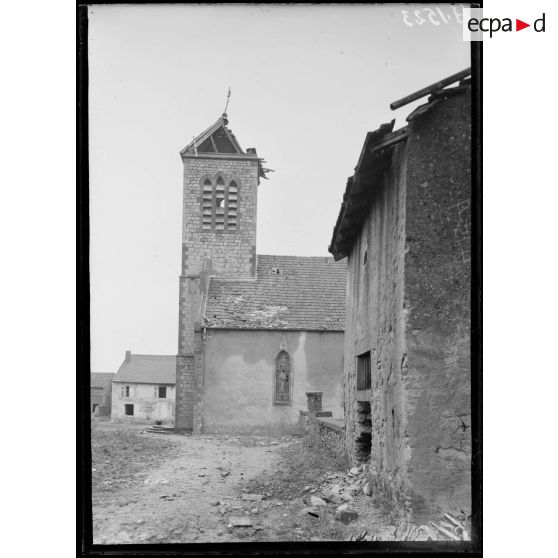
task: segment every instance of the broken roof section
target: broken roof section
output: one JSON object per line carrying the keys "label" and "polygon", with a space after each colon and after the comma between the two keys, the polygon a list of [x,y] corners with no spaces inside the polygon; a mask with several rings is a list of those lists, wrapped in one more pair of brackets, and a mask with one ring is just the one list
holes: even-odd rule
{"label": "broken roof section", "polygon": [[257,255],[257,276],[255,281],[227,281],[211,278],[202,327],[210,328],[233,329],[343,331],[345,316],[346,263],[342,262],[336,263],[331,257],[306,257],[263,255]]}
{"label": "broken roof section", "polygon": [[181,151],[181,156],[187,153],[194,154],[208,153],[233,154],[231,153],[247,155],[242,149],[235,136],[227,128],[228,120],[225,112],[216,122],[200,134]]}
{"label": "broken roof section", "polygon": [[395,119],[389,123],[383,124],[376,130],[372,132],[368,132],[353,176],[348,178],[339,214],[335,226],[329,250],[333,255],[336,261],[345,258],[349,253],[363,221],[368,213],[372,199],[372,193],[376,186],[376,181],[370,179],[371,171],[378,175],[385,167],[391,163],[391,154],[394,146],[406,138],[406,128],[393,131]]}
{"label": "broken roof section", "polygon": [[[339,214],[334,229],[331,242],[328,249],[336,261],[348,256],[355,239],[369,210],[372,199],[372,194],[381,176],[382,171],[391,164],[393,152],[396,145],[405,140],[408,134],[408,125],[393,132],[395,119],[389,123],[383,124],[375,131],[368,132],[353,175],[348,178]],[[470,79],[471,67],[407,96],[391,104],[390,107],[394,110],[429,94],[428,102],[418,107],[407,116],[407,122],[411,122],[434,108],[440,101],[454,95],[460,95],[470,88],[471,83]],[[459,81],[459,85],[449,88],[455,81]]]}
{"label": "broken roof section", "polygon": [[161,384],[176,384],[176,356],[166,355],[143,355],[127,353],[126,358],[117,372],[113,380],[115,382],[138,383]]}
{"label": "broken roof section", "polygon": [[232,131],[228,129],[228,118],[226,113],[223,113],[221,117],[212,125],[192,140],[180,153],[183,158],[203,156],[226,156],[242,158],[252,158],[258,161],[259,165],[259,176],[262,178],[267,178],[266,173],[273,171],[262,166],[265,160],[258,157],[255,148],[248,148],[244,151]]}

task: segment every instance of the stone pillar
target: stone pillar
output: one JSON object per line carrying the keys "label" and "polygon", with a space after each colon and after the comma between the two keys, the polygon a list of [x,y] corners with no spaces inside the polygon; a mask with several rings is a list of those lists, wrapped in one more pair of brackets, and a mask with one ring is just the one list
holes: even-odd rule
{"label": "stone pillar", "polygon": [[322,400],[323,392],[306,392],[307,400],[307,407],[309,412],[317,412],[322,410]]}

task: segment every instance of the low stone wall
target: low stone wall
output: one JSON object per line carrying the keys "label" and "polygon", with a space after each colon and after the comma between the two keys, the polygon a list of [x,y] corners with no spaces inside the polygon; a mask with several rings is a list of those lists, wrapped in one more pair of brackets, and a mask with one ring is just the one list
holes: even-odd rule
{"label": "low stone wall", "polygon": [[110,406],[98,405],[95,410],[94,415],[97,416],[107,417],[111,415],[111,408]]}
{"label": "low stone wall", "polygon": [[299,420],[299,424],[305,431],[306,436],[315,444],[321,446],[330,452],[339,463],[344,463],[348,466],[349,461],[345,445],[344,423],[341,419],[332,419],[332,413],[328,411],[300,411]]}
{"label": "low stone wall", "polygon": [[[325,448],[341,463],[345,463],[348,470],[350,464],[349,456],[346,446],[345,425],[343,420],[331,418],[332,413],[327,411],[300,411],[299,418],[299,424],[304,430],[311,444]],[[380,476],[372,464],[366,468],[366,477],[369,482],[371,495],[375,504],[382,507],[390,516],[394,520],[407,520],[410,516],[408,499],[396,484],[393,479]],[[360,463],[366,463],[362,459]]]}

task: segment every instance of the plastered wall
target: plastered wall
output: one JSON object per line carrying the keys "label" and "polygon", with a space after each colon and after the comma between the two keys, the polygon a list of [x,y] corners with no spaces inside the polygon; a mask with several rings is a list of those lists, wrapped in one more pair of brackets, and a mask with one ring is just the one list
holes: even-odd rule
{"label": "plastered wall", "polygon": [[[300,410],[306,409],[306,391],[323,391],[323,409],[332,411],[335,416],[340,417],[342,412],[340,404],[341,364],[343,349],[343,332],[207,330],[205,340],[203,432],[254,432],[260,429],[274,429],[283,425],[291,426],[297,423]],[[273,387],[276,357],[283,346],[292,356],[292,405],[284,406],[273,405]]]}

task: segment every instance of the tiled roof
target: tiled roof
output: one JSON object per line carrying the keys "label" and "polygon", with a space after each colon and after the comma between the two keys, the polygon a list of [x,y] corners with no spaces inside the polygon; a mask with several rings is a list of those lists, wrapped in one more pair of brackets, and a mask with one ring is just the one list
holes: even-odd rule
{"label": "tiled roof", "polygon": [[110,386],[111,382],[115,375],[114,373],[97,373],[91,372],[91,378],[90,387],[100,387],[105,388]]}
{"label": "tiled roof", "polygon": [[[304,257],[257,255],[257,279],[253,281],[226,281],[212,278],[210,282],[203,326],[211,328],[252,329],[287,329],[344,331],[346,296],[346,262],[336,262],[330,257]],[[280,273],[271,273],[274,267]]]}
{"label": "tiled roof", "polygon": [[128,359],[123,362],[114,378],[116,382],[168,384],[175,384],[176,380],[176,356],[162,355],[141,355],[131,354]]}

